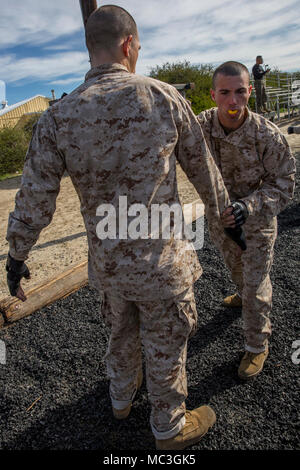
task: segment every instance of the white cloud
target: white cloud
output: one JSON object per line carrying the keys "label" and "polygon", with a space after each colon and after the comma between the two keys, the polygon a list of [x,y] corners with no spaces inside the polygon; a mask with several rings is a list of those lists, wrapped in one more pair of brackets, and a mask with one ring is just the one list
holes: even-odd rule
{"label": "white cloud", "polygon": [[[295,0],[229,0],[211,0],[207,2],[196,0],[163,0],[121,0],[116,3],[129,11],[137,21],[142,47],[137,68],[138,73],[148,74],[150,68],[168,62],[187,60],[193,63],[208,63],[217,64],[226,60],[239,60],[251,68],[257,54],[262,54],[266,63],[284,70],[300,69],[299,58],[299,40],[300,18],[297,14],[299,10],[299,1]],[[60,85],[71,83],[83,77],[89,67],[88,56],[84,46],[84,32],[78,0],[53,0],[49,1],[33,0],[16,0],[13,8],[6,2],[1,2],[0,31],[0,78],[11,84],[23,80],[42,80]],[[24,46],[39,46],[39,57],[26,56]],[[10,47],[14,47],[12,55]]]}
{"label": "white cloud", "polygon": [[78,85],[84,81],[85,75],[86,74],[83,74],[77,77],[74,75],[73,77],[64,79],[56,80],[51,80],[49,83],[52,85],[64,85],[62,86],[69,85],[74,85],[77,81],[78,83]]}
{"label": "white cloud", "polygon": [[67,53],[62,53],[40,58],[34,57],[25,58],[17,60],[14,56],[4,56],[0,57],[0,62],[1,78],[8,83],[9,82],[16,82],[22,80],[50,80],[72,74],[77,77],[85,73],[89,70],[88,56],[87,53],[81,52],[65,52]]}
{"label": "white cloud", "polygon": [[45,43],[58,37],[74,33],[82,29],[82,35],[83,31],[79,2],[72,0],[65,0],[61,1],[55,0],[48,1],[34,0],[16,0],[13,5],[9,2],[1,2],[0,31],[0,41],[1,47],[15,46],[21,44],[32,44],[36,45]]}
{"label": "white cloud", "polygon": [[[254,64],[256,55],[262,54],[269,65],[278,67],[284,70],[300,68],[298,51],[299,44],[300,17],[295,14],[296,0],[288,0],[283,4],[280,0],[264,1],[254,0],[250,2],[235,0],[221,2],[213,0],[205,6],[200,1],[193,11],[193,17],[189,16],[188,8],[179,19],[160,24],[153,35],[148,33],[144,38],[141,33],[142,43],[141,60],[137,71],[147,71],[149,67],[161,64],[167,61],[175,61],[187,59],[193,63],[211,63],[216,64],[228,60],[236,60],[241,61],[250,68]],[[157,24],[154,20],[152,24]]]}

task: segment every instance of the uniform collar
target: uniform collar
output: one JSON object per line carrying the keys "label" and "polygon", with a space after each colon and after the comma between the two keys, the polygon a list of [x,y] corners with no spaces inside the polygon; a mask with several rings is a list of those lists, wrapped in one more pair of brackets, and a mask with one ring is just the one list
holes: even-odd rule
{"label": "uniform collar", "polygon": [[129,73],[127,68],[123,65],[118,63],[111,63],[109,64],[105,64],[95,67],[91,68],[87,73],[85,77],[85,81],[87,81],[91,79],[91,78],[95,78],[101,75],[106,74],[121,72],[125,72]]}
{"label": "uniform collar", "polygon": [[246,134],[248,135],[253,133],[251,124],[253,120],[253,116],[251,111],[247,107],[247,116],[244,122],[241,127],[227,135],[226,134],[218,119],[217,108],[214,108],[213,121],[212,136],[219,138],[225,141],[234,145],[238,145],[240,141],[244,138]]}

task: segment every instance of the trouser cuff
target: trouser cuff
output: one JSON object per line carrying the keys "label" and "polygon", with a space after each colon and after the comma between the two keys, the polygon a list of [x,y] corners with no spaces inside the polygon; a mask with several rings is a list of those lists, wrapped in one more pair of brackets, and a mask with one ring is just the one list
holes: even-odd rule
{"label": "trouser cuff", "polygon": [[267,348],[267,346],[259,348],[255,348],[250,346],[246,344],[245,345],[245,350],[253,353],[260,353],[264,352]]}
{"label": "trouser cuff", "polygon": [[170,430],[166,431],[160,431],[162,432],[157,431],[152,423],[151,422],[151,427],[154,437],[159,440],[165,440],[171,438],[175,436],[181,431],[185,424],[185,415],[183,415],[179,422]]}
{"label": "trouser cuff", "polygon": [[136,395],[137,389],[135,389],[132,395],[131,399],[125,400],[118,400],[114,399],[110,394],[111,401],[113,408],[118,409],[116,410],[121,410],[125,408],[130,404],[131,404]]}

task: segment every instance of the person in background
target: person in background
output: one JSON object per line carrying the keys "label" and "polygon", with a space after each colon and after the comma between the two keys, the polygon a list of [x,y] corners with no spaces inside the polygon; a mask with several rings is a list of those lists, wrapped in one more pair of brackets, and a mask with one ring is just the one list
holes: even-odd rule
{"label": "person in background", "polygon": [[267,105],[267,98],[265,86],[265,76],[270,70],[268,67],[265,71],[262,66],[263,62],[263,58],[260,55],[256,57],[256,62],[252,69],[253,79],[254,77],[254,83],[256,95],[257,113],[261,114],[263,112],[268,112]]}

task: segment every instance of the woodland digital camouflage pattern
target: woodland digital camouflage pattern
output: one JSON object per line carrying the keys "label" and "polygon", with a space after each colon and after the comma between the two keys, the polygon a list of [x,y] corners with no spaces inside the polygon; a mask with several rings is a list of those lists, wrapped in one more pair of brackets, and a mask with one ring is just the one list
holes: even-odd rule
{"label": "woodland digital camouflage pattern", "polygon": [[281,133],[277,126],[264,118],[248,110],[248,116],[240,128],[226,135],[218,119],[216,107],[201,113],[198,118],[210,150],[221,172],[231,200],[242,200],[248,208],[249,216],[243,227],[247,243],[247,249],[241,256],[237,254],[235,245],[228,239],[224,240],[222,231],[210,226],[211,237],[221,252],[235,282],[242,297],[244,330],[246,343],[245,347],[250,351],[257,352],[264,350],[271,332],[270,315],[272,303],[272,287],[269,274],[271,269],[273,258],[273,249],[277,234],[277,222],[276,215],[283,210],[293,197],[294,185],[295,161],[285,137]]}
{"label": "woodland digital camouflage pattern", "polygon": [[[220,214],[230,203],[222,178],[206,146],[201,128],[189,105],[173,87],[159,81],[129,73],[123,65],[112,64],[92,68],[87,74],[84,84],[55,104],[44,113],[37,124],[26,158],[22,179],[22,186],[16,197],[16,208],[10,215],[7,235],[11,256],[18,260],[26,259],[41,230],[49,224],[55,210],[55,203],[64,171],[68,171],[80,199],[82,213],[87,231],[89,250],[89,272],[97,288],[118,297],[121,309],[126,302],[149,302],[147,308],[141,304],[140,311],[151,340],[145,340],[149,361],[156,361],[155,367],[150,364],[148,389],[154,408],[153,419],[161,431],[169,431],[182,419],[185,391],[185,374],[184,343],[189,333],[187,328],[180,332],[181,356],[171,343],[163,341],[162,350],[155,352],[151,345],[154,336],[159,343],[163,327],[155,320],[159,302],[160,314],[173,316],[166,331],[171,335],[182,327],[182,309],[177,309],[178,316],[166,310],[168,301],[189,290],[201,274],[201,267],[189,241],[174,238],[166,239],[99,239],[96,234],[96,227],[99,220],[95,213],[99,204],[113,204],[117,209],[120,196],[127,195],[128,206],[139,202],[149,208],[153,204],[173,204],[179,202],[176,180],[176,157],[198,191],[212,216],[212,224],[221,231]],[[128,365],[131,376],[126,379],[122,369],[111,374],[113,395],[117,398],[134,387],[132,365]],[[118,353],[127,358],[129,353],[139,355],[139,351],[133,351],[132,346],[121,342]],[[110,352],[108,358],[110,372],[114,360]],[[161,399],[162,376],[166,379]],[[154,368],[158,375],[157,383],[152,375]],[[114,332],[110,340],[115,341]],[[176,389],[170,389],[171,382]]]}

